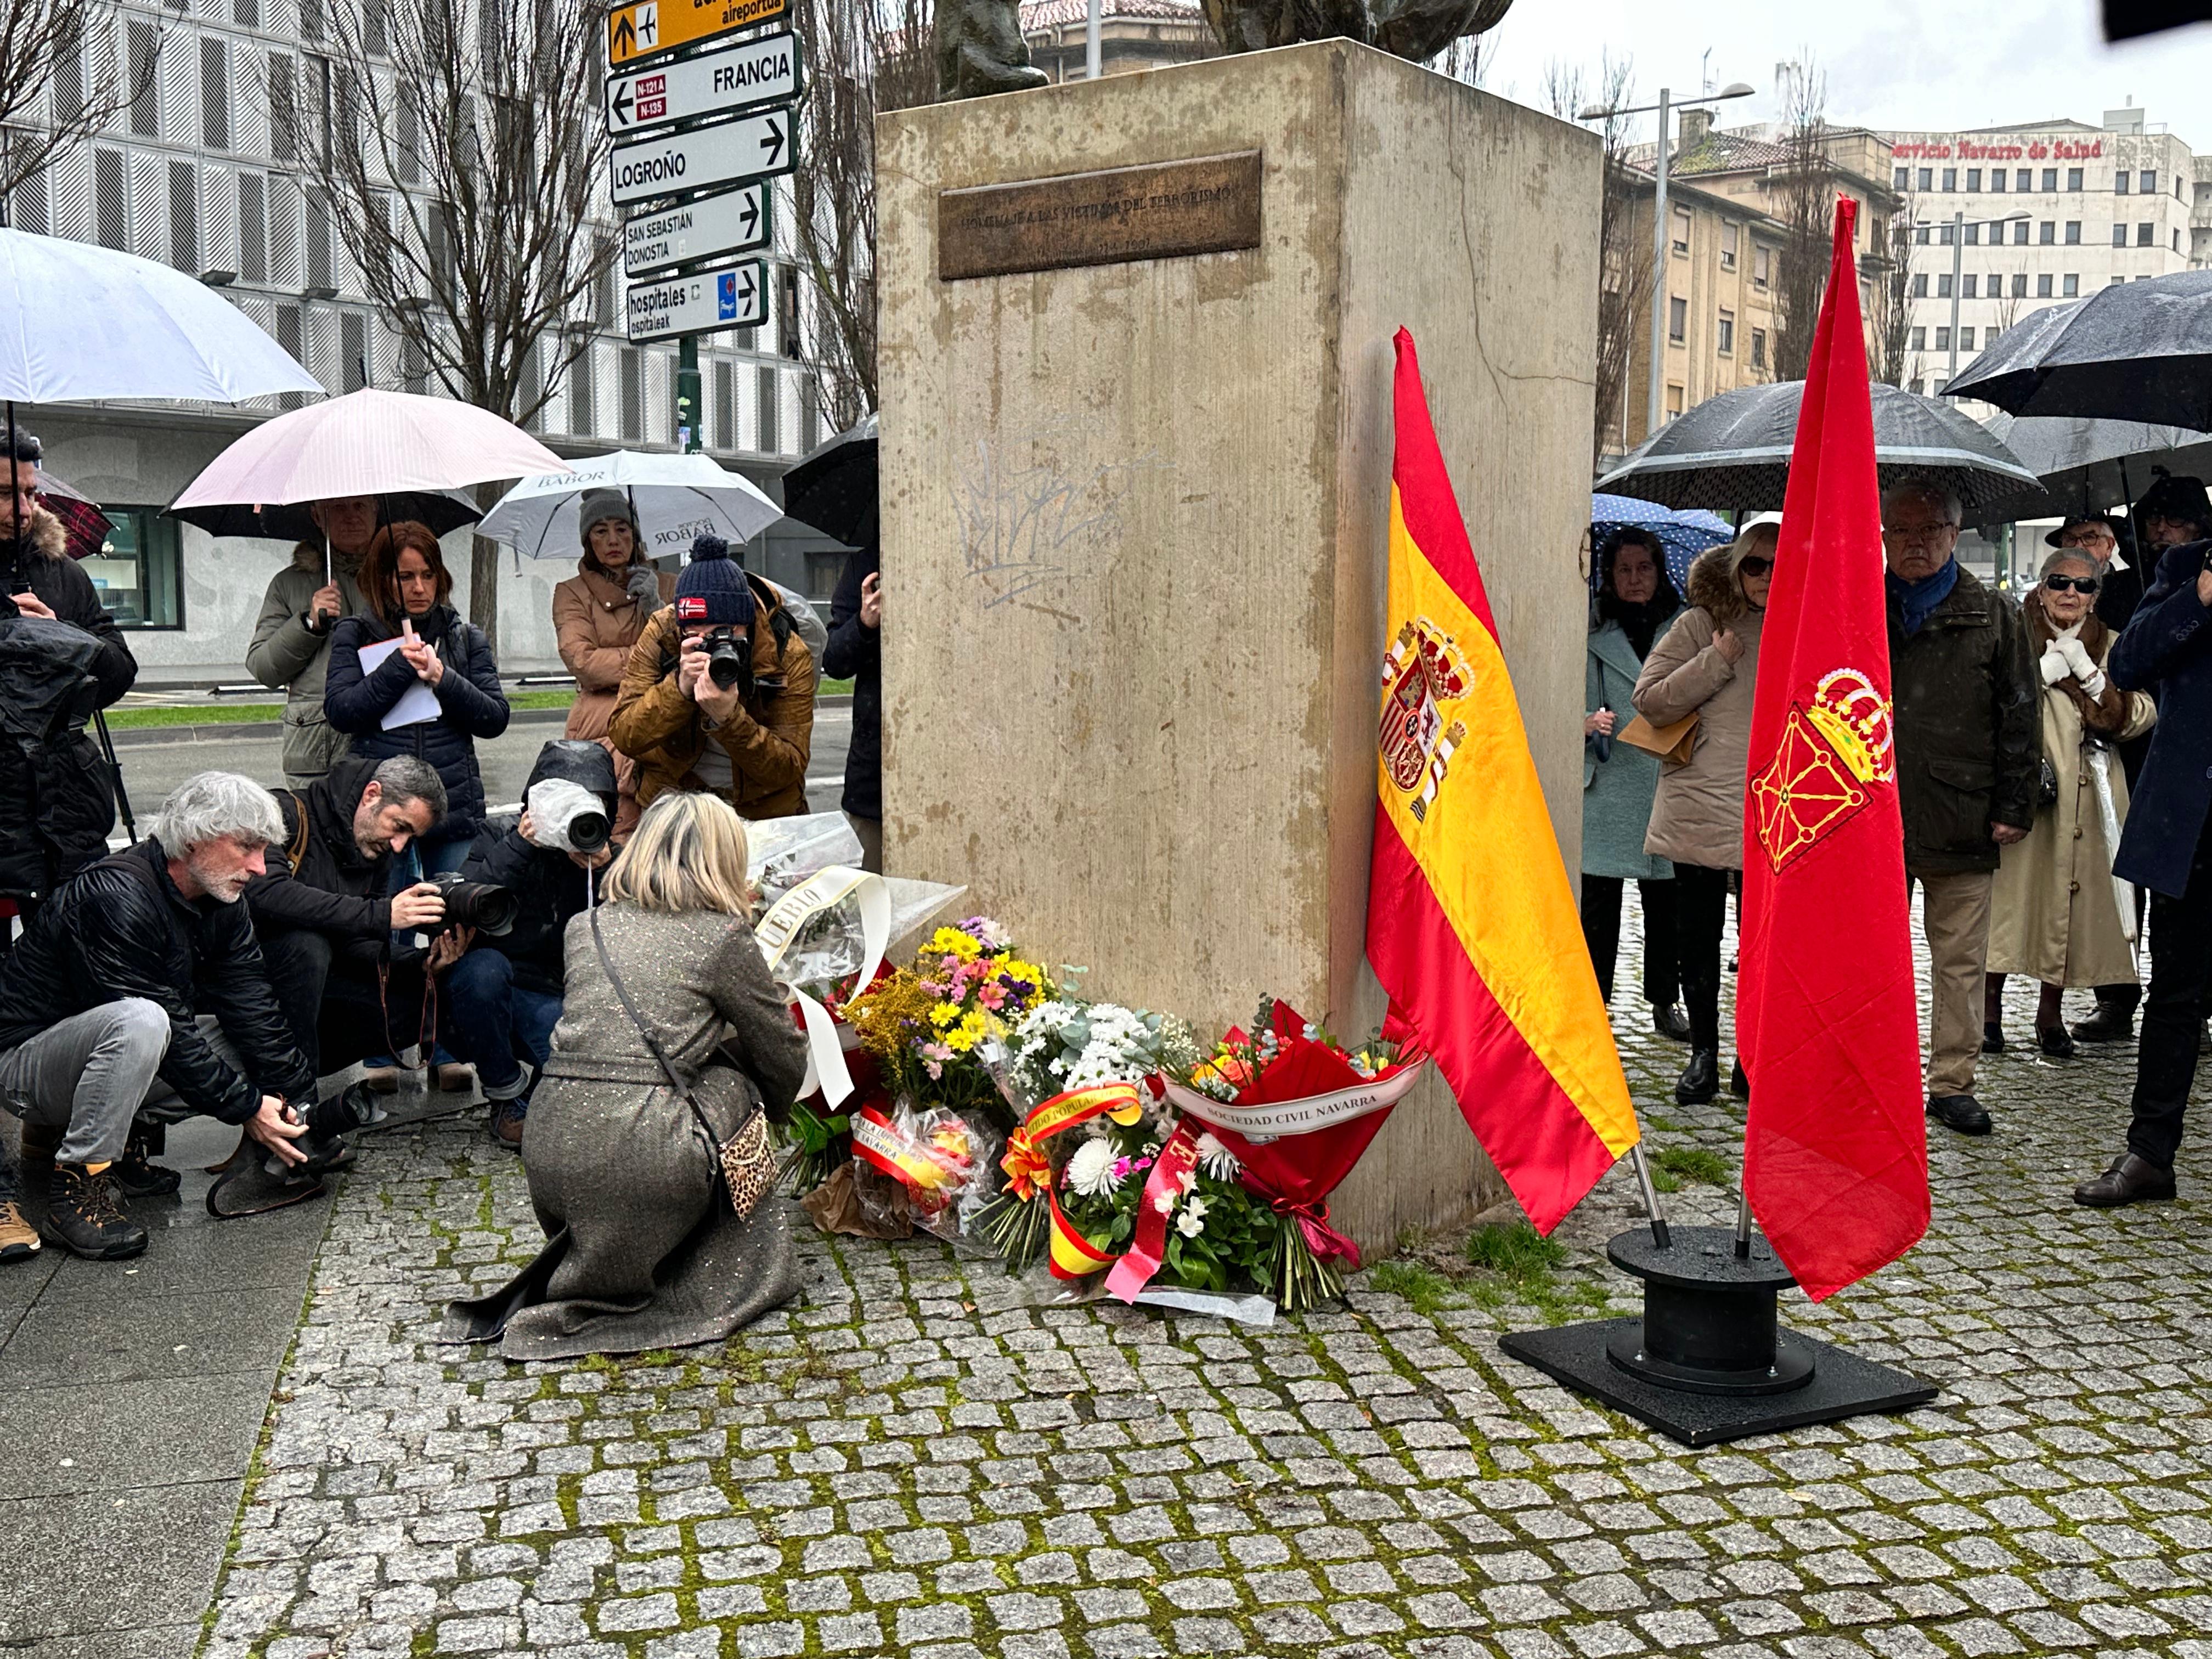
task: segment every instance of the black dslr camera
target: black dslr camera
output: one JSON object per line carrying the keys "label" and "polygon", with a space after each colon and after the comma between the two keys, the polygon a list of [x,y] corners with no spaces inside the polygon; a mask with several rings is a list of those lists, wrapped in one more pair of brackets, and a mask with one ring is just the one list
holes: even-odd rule
{"label": "black dslr camera", "polygon": [[739,637],[732,628],[720,625],[704,636],[708,659],[706,672],[718,688],[726,690],[750,679],[750,654],[749,642]]}
{"label": "black dslr camera", "polygon": [[510,889],[496,884],[466,881],[459,872],[445,872],[425,878],[439,890],[446,908],[441,927],[471,927],[495,937],[510,932],[519,915],[519,900]]}

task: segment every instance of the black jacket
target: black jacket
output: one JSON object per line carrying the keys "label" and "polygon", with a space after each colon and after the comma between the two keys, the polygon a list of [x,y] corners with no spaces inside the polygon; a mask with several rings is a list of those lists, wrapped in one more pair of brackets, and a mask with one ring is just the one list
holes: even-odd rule
{"label": "black jacket", "polygon": [[2198,842],[2212,805],[2212,614],[2197,598],[2196,581],[2212,550],[2211,540],[2166,550],[2132,621],[2109,653],[2111,678],[2124,690],[2151,692],[2160,711],[2139,786],[2131,797],[2113,872],[2123,879],[2177,898],[2188,886]]}
{"label": "black jacket", "polygon": [[[371,969],[383,957],[389,938],[391,904],[387,892],[392,856],[363,857],[354,838],[352,819],[378,761],[348,755],[303,793],[288,789],[276,792],[285,829],[285,845],[265,849],[266,872],[248,884],[245,898],[258,936],[265,940],[299,930],[329,935],[337,958]],[[299,843],[302,802],[307,817],[307,834],[296,862],[289,855],[290,848]]]}
{"label": "black jacket", "polygon": [[418,680],[399,652],[392,652],[373,674],[363,675],[359,658],[362,647],[398,635],[398,626],[368,612],[341,620],[334,629],[325,684],[325,708],[329,723],[350,737],[350,753],[379,760],[399,754],[415,755],[435,767],[448,793],[448,813],[438,833],[447,839],[473,836],[483,822],[485,801],[472,740],[498,738],[507,727],[510,715],[489,644],[482,631],[441,603],[427,614],[415,632],[435,645],[446,670],[436,689],[441,717],[392,730],[382,729],[381,719]]}
{"label": "black jacket", "polygon": [[[93,713],[116,702],[136,681],[136,660],[86,574],[64,551],[64,535],[58,520],[41,509],[27,525],[21,564],[31,591],[55,613],[56,623],[19,627],[14,601],[0,596],[0,629],[10,636],[0,654],[0,699],[10,710],[0,750],[0,894],[44,897],[80,869],[104,856],[115,816],[112,775],[84,727]],[[0,550],[0,574],[9,562]]]}
{"label": "black jacket", "polygon": [[2040,754],[2040,696],[2020,607],[1961,568],[1953,589],[1910,636],[1904,632],[1900,604],[1894,592],[1888,599],[1888,627],[1894,715],[1896,765],[1908,871],[1924,875],[1995,871],[2001,859],[1990,822],[2032,829]]}
{"label": "black jacket", "polygon": [[[168,875],[164,848],[151,836],[79,873],[41,908],[0,972],[0,1050],[11,1048],[70,1017],[129,997],[158,1003],[170,1016],[171,1038],[158,1073],[192,1109],[234,1124],[252,1116],[263,1093],[302,1101],[311,1096],[314,1080],[278,1009],[246,903],[185,900]],[[240,1075],[218,1057],[199,1031],[195,1017],[203,1011],[214,1015],[246,1062],[249,1075]]]}
{"label": "black jacket", "polygon": [[[514,963],[516,983],[546,994],[561,995],[564,988],[564,935],[568,921],[586,908],[589,894],[586,875],[562,850],[539,847],[521,837],[519,813],[494,816],[480,830],[460,872],[465,879],[508,887],[519,899],[516,921],[504,936],[478,935],[477,945],[499,950]],[[611,822],[619,805],[611,756],[599,743],[556,738],[544,744],[525,785],[525,795],[542,781],[561,778],[595,793]]]}
{"label": "black jacket", "polygon": [[829,641],[822,668],[825,676],[853,679],[853,725],[842,807],[854,817],[881,818],[881,629],[867,628],[859,618],[863,579],[879,571],[879,549],[872,544],[851,554],[833,598]]}

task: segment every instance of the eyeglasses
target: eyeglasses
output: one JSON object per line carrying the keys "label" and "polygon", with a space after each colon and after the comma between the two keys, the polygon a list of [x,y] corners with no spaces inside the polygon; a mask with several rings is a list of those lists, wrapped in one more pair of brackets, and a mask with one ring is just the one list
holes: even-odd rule
{"label": "eyeglasses", "polygon": [[1738,568],[1743,575],[1756,577],[1768,575],[1772,568],[1774,562],[1771,558],[1759,556],[1747,556],[1739,562]]}
{"label": "eyeglasses", "polygon": [[2058,544],[2063,547],[2084,550],[2094,550],[2103,546],[2117,544],[2117,538],[2111,532],[2102,530],[2084,532],[2062,536]]}
{"label": "eyeglasses", "polygon": [[1903,542],[1936,541],[1945,532],[1955,532],[1958,527],[1946,521],[1934,523],[1903,526],[1883,526],[1883,534]]}
{"label": "eyeglasses", "polygon": [[2045,579],[2044,586],[2055,593],[2072,591],[2092,595],[2098,590],[2096,579],[2052,574]]}

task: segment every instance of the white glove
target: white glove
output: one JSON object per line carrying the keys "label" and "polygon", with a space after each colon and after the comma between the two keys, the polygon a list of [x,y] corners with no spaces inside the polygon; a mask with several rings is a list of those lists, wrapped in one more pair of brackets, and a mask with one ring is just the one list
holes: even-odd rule
{"label": "white glove", "polygon": [[2097,673],[2097,666],[2076,636],[2055,642],[2064,659],[2069,669],[2076,679],[2086,683],[2091,676]]}
{"label": "white glove", "polygon": [[2087,676],[2080,677],[2078,681],[2085,695],[2092,700],[2100,697],[2107,684],[2106,677],[2102,672],[2093,667]]}
{"label": "white glove", "polygon": [[2053,641],[2045,650],[2039,662],[2039,674],[2045,685],[2055,685],[2071,672],[2069,665],[2057,641]]}

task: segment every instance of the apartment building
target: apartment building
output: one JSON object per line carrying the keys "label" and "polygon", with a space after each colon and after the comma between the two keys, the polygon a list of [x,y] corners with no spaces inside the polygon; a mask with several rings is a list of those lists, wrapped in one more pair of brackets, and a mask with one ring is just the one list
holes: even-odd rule
{"label": "apartment building", "polygon": [[[172,0],[161,8],[125,5],[54,66],[48,94],[64,110],[82,106],[106,61],[138,82],[141,67],[153,71],[150,90],[91,139],[59,155],[8,204],[17,228],[99,243],[174,265],[212,285],[291,351],[334,393],[375,385],[437,394],[442,390],[404,352],[400,336],[371,303],[324,206],[313,198],[269,112],[271,93],[331,108],[332,67],[325,0]],[[214,539],[159,512],[236,434],[279,410],[280,399],[245,406],[114,404],[21,410],[24,423],[45,437],[50,470],[100,500],[118,525],[106,556],[87,562],[151,678],[212,678],[238,668],[265,584],[290,551],[270,543]],[[772,478],[821,438],[805,352],[800,281],[787,245],[777,251],[768,325],[701,340],[704,441],[710,454],[762,482]],[[674,343],[633,347],[622,334],[618,270],[604,278],[578,325],[590,335],[585,354],[563,372],[548,342],[539,351],[556,383],[532,428],[558,453],[674,446]],[[502,574],[499,653],[504,664],[554,659],[550,587],[574,570],[550,562],[512,566]],[[748,550],[750,562],[797,587],[820,586],[809,562],[830,565],[820,539],[787,525]],[[466,590],[465,536],[448,546]],[[598,119],[589,102],[566,118]],[[616,217],[602,198],[600,218],[611,230]]]}
{"label": "apartment building", "polygon": [[[1110,74],[1164,67],[1218,55],[1220,49],[1195,0],[1103,0],[1101,27],[1101,73]],[[1086,76],[1089,0],[1024,0],[1019,19],[1033,64],[1045,70],[1055,83],[1084,79]]]}
{"label": "apartment building", "polygon": [[2106,111],[2098,126],[2065,118],[1974,130],[1889,132],[1893,185],[1910,212],[1910,388],[1936,392],[2005,330],[2045,307],[2088,295],[2110,284],[2160,276],[2204,264],[2212,253],[2212,174],[2180,139],[2131,107]]}

